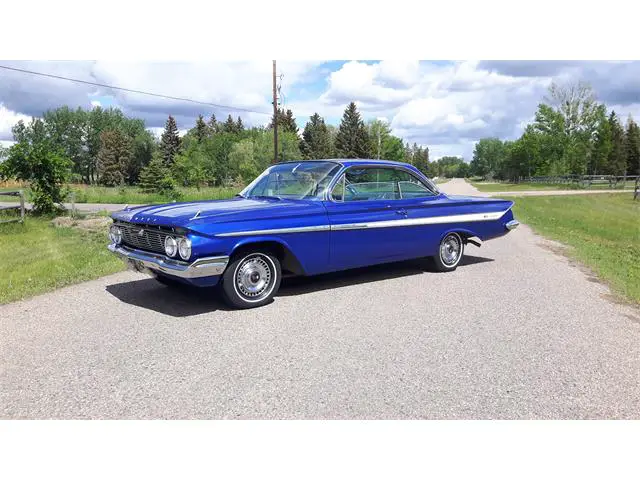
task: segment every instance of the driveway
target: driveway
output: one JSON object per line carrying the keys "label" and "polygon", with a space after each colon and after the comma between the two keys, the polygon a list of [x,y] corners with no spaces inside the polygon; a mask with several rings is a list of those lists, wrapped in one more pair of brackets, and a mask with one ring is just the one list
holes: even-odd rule
{"label": "driveway", "polygon": [[[229,311],[211,291],[172,290],[140,274],[125,272],[0,307],[0,417],[5,418],[116,418],[219,419],[223,418],[296,419],[531,419],[640,418],[640,311],[613,301],[608,289],[587,272],[556,252],[558,246],[535,235],[523,224],[507,236],[467,250],[467,255],[455,273],[435,274],[420,260],[310,278],[287,279],[272,305],[248,311]],[[453,181],[440,187],[452,193],[474,193],[465,181]]]}

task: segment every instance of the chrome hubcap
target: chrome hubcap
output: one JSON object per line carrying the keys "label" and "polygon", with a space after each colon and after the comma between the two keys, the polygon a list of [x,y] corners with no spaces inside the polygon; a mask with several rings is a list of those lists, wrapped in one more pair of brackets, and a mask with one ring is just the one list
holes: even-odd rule
{"label": "chrome hubcap", "polygon": [[268,293],[273,277],[270,266],[265,259],[260,256],[254,256],[244,260],[238,268],[236,276],[236,282],[237,288],[240,294],[253,300],[258,299]]}
{"label": "chrome hubcap", "polygon": [[460,242],[458,238],[453,235],[449,235],[442,243],[440,249],[440,255],[443,262],[447,265],[454,265],[457,261],[459,257],[461,248]]}

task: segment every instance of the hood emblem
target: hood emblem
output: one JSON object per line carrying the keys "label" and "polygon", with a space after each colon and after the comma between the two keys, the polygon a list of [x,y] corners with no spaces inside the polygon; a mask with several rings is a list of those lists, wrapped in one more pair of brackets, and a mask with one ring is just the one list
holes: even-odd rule
{"label": "hood emblem", "polygon": [[144,234],[144,229],[140,229],[138,232],[138,236],[143,236]]}

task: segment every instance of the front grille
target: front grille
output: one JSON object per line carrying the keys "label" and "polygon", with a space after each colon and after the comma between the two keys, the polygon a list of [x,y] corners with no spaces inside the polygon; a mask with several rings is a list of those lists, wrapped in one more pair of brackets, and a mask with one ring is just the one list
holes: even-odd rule
{"label": "front grille", "polygon": [[143,226],[131,224],[118,224],[122,231],[122,244],[135,248],[165,254],[164,243],[167,233],[160,230],[146,228]]}

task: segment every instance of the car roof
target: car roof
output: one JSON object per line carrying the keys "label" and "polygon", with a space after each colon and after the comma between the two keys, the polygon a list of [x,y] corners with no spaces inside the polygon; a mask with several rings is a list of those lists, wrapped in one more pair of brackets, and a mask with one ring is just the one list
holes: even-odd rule
{"label": "car roof", "polygon": [[348,159],[332,158],[330,159],[302,160],[298,160],[283,162],[278,163],[291,163],[314,162],[331,162],[338,163],[342,165],[347,167],[351,166],[364,165],[371,165],[402,166],[406,167],[411,165],[406,163],[388,160],[364,159]]}

